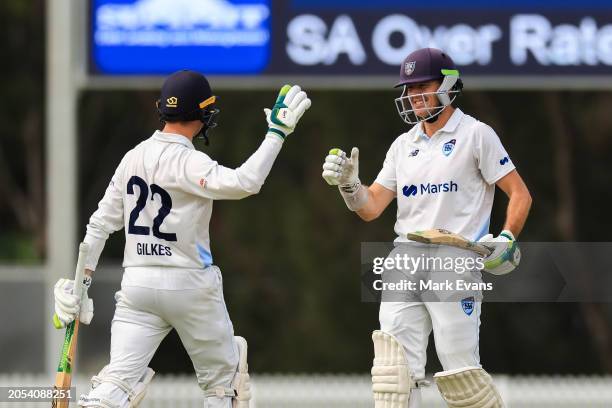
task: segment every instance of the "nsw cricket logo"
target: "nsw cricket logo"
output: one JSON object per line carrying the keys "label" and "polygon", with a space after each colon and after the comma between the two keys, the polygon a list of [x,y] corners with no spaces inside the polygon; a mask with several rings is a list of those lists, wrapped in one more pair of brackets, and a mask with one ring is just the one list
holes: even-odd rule
{"label": "nsw cricket logo", "polygon": [[414,157],[418,155],[419,151],[419,149],[415,149],[413,150],[409,153],[409,157]]}
{"label": "nsw cricket logo", "polygon": [[404,71],[407,76],[410,76],[414,71],[416,63],[416,61],[412,61],[410,62],[406,62],[404,67]]}
{"label": "nsw cricket logo", "polygon": [[473,312],[474,308],[474,297],[467,297],[469,298],[462,299],[461,302],[461,306],[466,315],[470,316]]}
{"label": "nsw cricket logo", "polygon": [[456,143],[456,139],[453,139],[448,142],[445,143],[442,148],[442,151],[445,156],[449,156],[452,152],[454,148]]}
{"label": "nsw cricket logo", "polygon": [[504,157],[499,161],[500,165],[504,165],[509,162],[509,158],[506,156]]}

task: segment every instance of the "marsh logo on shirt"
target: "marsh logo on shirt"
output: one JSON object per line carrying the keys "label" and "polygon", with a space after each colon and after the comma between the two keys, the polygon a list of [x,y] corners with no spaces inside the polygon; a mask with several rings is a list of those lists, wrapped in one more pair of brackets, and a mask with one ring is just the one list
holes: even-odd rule
{"label": "marsh logo on shirt", "polygon": [[502,164],[502,166],[508,163],[509,162],[509,158],[507,156],[503,157],[499,162],[501,166]]}
{"label": "marsh logo on shirt", "polygon": [[402,188],[402,192],[404,196],[408,197],[420,195],[439,194],[437,193],[458,192],[458,184],[452,180],[444,183],[422,183],[418,185],[406,185]]}
{"label": "marsh logo on shirt", "polygon": [[456,143],[456,139],[453,139],[448,142],[445,143],[442,148],[443,153],[445,156],[449,156],[452,152],[454,148]]}

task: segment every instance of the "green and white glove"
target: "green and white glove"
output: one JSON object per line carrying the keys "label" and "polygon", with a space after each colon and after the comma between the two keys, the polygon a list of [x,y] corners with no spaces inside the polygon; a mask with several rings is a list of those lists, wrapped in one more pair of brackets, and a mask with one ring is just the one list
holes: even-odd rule
{"label": "green and white glove", "polygon": [[350,192],[355,190],[360,183],[358,176],[359,168],[359,148],[353,147],[351,151],[351,156],[347,158],[346,153],[337,147],[330,150],[324,161],[322,177],[329,185],[338,185],[344,191]]}
{"label": "green and white glove", "polygon": [[88,297],[88,289],[91,284],[91,277],[85,276],[82,283],[81,298],[79,299],[74,293],[74,280],[68,279],[59,279],[55,285],[54,290],[54,294],[55,302],[54,306],[55,312],[53,319],[54,326],[58,329],[65,327],[70,323],[78,316],[80,321],[85,324],[90,324],[93,317],[93,300]]}
{"label": "green and white glove", "polygon": [[264,109],[269,127],[268,132],[272,132],[280,137],[284,140],[287,136],[293,132],[298,122],[307,109],[311,106],[311,102],[306,93],[297,85],[284,85],[280,91],[275,104],[272,109]]}
{"label": "green and white glove", "polygon": [[493,249],[493,253],[484,259],[484,271],[497,275],[503,275],[511,272],[519,265],[521,257],[521,251],[511,231],[507,230],[503,230],[498,237],[494,238],[492,234],[487,234],[478,241]]}

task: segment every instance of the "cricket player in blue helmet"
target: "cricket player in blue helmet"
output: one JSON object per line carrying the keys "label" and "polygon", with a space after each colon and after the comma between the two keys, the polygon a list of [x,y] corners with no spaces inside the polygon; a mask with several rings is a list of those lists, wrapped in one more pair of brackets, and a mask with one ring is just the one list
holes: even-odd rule
{"label": "cricket player in blue helmet", "polygon": [[[93,303],[87,292],[108,236],[121,229],[125,230],[124,268],[120,291],[115,294],[116,306],[111,328],[110,362],[91,380],[91,389],[79,399],[78,406],[94,408],[135,408],[141,403],[155,372],[148,365],[162,340],[172,329],[176,330],[193,364],[198,384],[203,392],[203,406],[210,408],[248,408],[251,395],[247,359],[247,341],[242,337],[234,335],[234,328],[225,305],[221,270],[213,260],[209,228],[214,200],[238,200],[259,193],[288,135],[292,133],[311,102],[298,85],[283,85],[272,109],[264,109],[267,125],[258,149],[237,168],[225,167],[194,147],[193,140],[216,126],[216,98],[205,76],[198,72],[183,70],[170,75],[163,84],[157,106],[163,126],[124,155],[88,224],[84,240],[90,247],[85,263],[86,278],[81,282],[61,278],[54,287],[56,326],[61,327],[76,319],[88,325],[93,317]],[[82,285],[81,296],[74,295],[75,285]]]}

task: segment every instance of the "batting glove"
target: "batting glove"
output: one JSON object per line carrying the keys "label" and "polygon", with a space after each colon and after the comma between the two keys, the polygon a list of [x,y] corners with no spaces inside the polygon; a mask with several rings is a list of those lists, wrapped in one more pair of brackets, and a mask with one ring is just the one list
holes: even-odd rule
{"label": "batting glove", "polygon": [[297,85],[284,85],[280,91],[275,104],[272,109],[264,109],[269,127],[268,132],[272,132],[280,137],[284,140],[287,136],[293,132],[298,122],[307,109],[311,106],[311,102],[306,93]]}
{"label": "batting glove", "polygon": [[353,189],[360,183],[358,176],[359,166],[359,150],[357,147],[353,147],[351,151],[351,156],[347,158],[346,153],[337,147],[330,150],[324,161],[322,177],[329,185],[338,185],[342,190]]}
{"label": "batting glove", "polygon": [[494,238],[492,234],[487,234],[478,241],[493,249],[493,253],[484,259],[484,270],[495,275],[503,275],[511,272],[519,265],[521,257],[521,251],[511,231],[507,230],[503,230],[498,237]]}
{"label": "batting glove", "polygon": [[80,300],[74,293],[74,280],[66,279],[59,279],[55,285],[54,289],[55,305],[55,313],[53,321],[55,327],[59,329],[65,327],[74,320],[78,314],[80,322],[89,325],[93,317],[93,300],[88,297],[88,289],[91,284],[91,277],[85,276],[82,284],[83,286]]}

